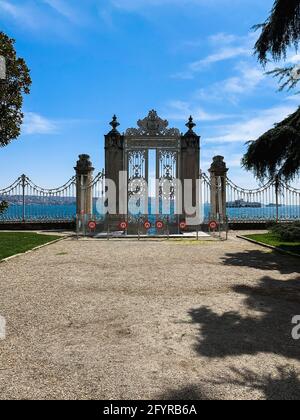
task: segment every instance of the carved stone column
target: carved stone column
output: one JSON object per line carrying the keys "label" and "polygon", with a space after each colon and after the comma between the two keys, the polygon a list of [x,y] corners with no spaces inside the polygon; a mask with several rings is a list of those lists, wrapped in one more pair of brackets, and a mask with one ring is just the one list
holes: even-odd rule
{"label": "carved stone column", "polygon": [[124,167],[124,136],[120,134],[117,128],[120,125],[115,114],[112,121],[110,124],[112,126],[112,130],[105,136],[105,173],[106,179],[110,180],[114,182],[116,187],[116,210],[118,216],[119,214],[119,191],[120,187],[119,182],[119,176],[120,172],[126,170]]}
{"label": "carved stone column", "polygon": [[183,201],[183,218],[187,217],[184,207],[184,198],[186,193],[184,184],[185,180],[192,180],[192,203],[193,207],[199,206],[200,204],[197,199],[199,194],[197,192],[197,187],[199,178],[200,170],[200,137],[193,130],[196,125],[193,121],[193,117],[190,117],[188,123],[185,125],[188,127],[188,131],[181,138],[181,145],[180,168],[179,168],[181,183],[182,181]]}
{"label": "carved stone column", "polygon": [[93,215],[93,204],[92,189],[93,173],[94,169],[91,162],[89,155],[80,155],[76,167],[74,168],[76,172],[76,183],[77,213],[78,215],[83,213],[87,215]]}
{"label": "carved stone column", "polygon": [[226,199],[227,201],[226,193],[226,189],[227,175],[228,169],[225,162],[223,156],[216,156],[213,158],[213,162],[209,170],[211,177],[211,218],[216,219],[220,218],[221,221],[225,221],[227,214]]}

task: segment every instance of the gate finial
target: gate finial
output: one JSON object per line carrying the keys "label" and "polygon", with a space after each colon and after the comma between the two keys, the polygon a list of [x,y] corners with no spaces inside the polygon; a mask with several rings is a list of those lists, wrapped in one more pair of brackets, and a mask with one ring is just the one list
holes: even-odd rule
{"label": "gate finial", "polygon": [[117,119],[117,117],[118,116],[114,115],[112,121],[110,123],[111,127],[112,125],[113,131],[117,131],[117,127],[121,125],[120,124]]}
{"label": "gate finial", "polygon": [[188,127],[190,131],[193,131],[193,128],[196,127],[196,123],[194,123],[193,118],[191,115],[188,122],[186,125],[187,129]]}

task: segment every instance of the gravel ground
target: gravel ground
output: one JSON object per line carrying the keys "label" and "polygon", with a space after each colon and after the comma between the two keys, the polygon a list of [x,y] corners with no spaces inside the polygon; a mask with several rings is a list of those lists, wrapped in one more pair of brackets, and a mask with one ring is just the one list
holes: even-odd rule
{"label": "gravel ground", "polygon": [[231,235],[228,242],[192,241],[78,240],[71,238],[2,264],[0,268],[0,314],[7,319],[7,338],[0,341],[0,397],[7,399],[300,399],[300,341],[294,341],[291,336],[293,315],[300,315],[300,260],[275,254]]}

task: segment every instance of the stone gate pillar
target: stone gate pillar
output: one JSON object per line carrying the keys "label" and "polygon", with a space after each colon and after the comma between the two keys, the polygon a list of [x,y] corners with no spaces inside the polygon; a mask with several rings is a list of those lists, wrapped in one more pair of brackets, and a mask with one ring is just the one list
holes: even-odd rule
{"label": "stone gate pillar", "polygon": [[184,207],[185,187],[184,180],[192,180],[192,206],[195,207],[200,205],[197,199],[199,195],[197,190],[198,186],[198,182],[200,174],[200,137],[193,130],[196,125],[193,121],[193,117],[190,117],[188,123],[185,125],[188,127],[188,131],[181,138],[180,166],[179,171],[183,189],[183,217],[187,217]]}
{"label": "stone gate pillar", "polygon": [[75,168],[76,174],[76,196],[77,208],[76,212],[78,216],[83,213],[89,215],[93,215],[93,204],[92,189],[93,173],[94,169],[91,162],[89,155],[80,155]]}
{"label": "stone gate pillar", "polygon": [[110,124],[112,126],[112,130],[105,136],[105,176],[107,180],[113,181],[116,187],[116,212],[118,216],[120,214],[119,197],[120,186],[119,177],[120,171],[124,171],[128,168],[124,168],[125,163],[124,154],[124,136],[120,134],[117,128],[120,125],[115,114],[112,121]]}
{"label": "stone gate pillar", "polygon": [[222,221],[226,221],[227,213],[226,200],[227,200],[226,193],[226,189],[227,175],[228,169],[225,162],[223,156],[216,156],[213,158],[213,162],[209,170],[211,177],[211,212],[210,217],[213,219],[218,219],[219,216]]}

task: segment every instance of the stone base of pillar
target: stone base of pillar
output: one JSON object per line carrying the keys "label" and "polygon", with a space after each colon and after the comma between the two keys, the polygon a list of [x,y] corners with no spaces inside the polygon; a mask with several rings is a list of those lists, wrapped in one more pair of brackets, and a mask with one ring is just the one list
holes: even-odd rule
{"label": "stone base of pillar", "polygon": [[120,223],[124,221],[126,221],[126,217],[119,215],[106,215],[105,220],[105,229],[110,231],[111,232],[115,232],[120,231]]}

